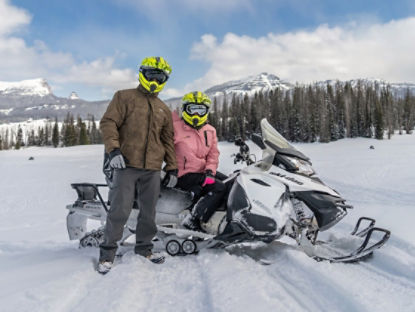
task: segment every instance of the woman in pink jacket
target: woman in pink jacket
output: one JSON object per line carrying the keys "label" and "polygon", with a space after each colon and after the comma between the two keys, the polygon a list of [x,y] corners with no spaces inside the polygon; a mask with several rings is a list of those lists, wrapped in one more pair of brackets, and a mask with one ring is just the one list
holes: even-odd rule
{"label": "woman in pink jacket", "polygon": [[226,191],[226,187],[219,179],[216,172],[219,161],[219,151],[217,147],[217,142],[216,129],[207,123],[211,101],[207,95],[197,91],[186,94],[182,99],[180,117],[173,111],[174,141],[178,170],[178,180],[177,187],[186,191],[190,191],[194,199],[198,199],[191,212],[188,217],[184,220],[182,225],[188,229],[201,231],[200,221],[207,222],[224,199]]}

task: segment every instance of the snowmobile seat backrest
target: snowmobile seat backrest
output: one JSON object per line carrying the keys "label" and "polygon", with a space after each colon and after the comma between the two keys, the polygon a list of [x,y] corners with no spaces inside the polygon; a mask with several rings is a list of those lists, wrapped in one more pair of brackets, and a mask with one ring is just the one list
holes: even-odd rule
{"label": "snowmobile seat backrest", "polygon": [[91,200],[96,200],[97,198],[98,188],[97,190],[97,185],[93,184],[85,183],[74,183],[76,184],[71,184],[71,185],[76,191],[78,195],[78,201]]}

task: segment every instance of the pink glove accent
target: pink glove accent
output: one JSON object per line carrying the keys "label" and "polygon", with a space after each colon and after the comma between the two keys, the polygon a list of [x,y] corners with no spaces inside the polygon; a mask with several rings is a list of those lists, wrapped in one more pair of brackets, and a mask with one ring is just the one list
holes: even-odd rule
{"label": "pink glove accent", "polygon": [[207,186],[205,185],[210,185],[215,183],[215,178],[211,177],[208,176],[204,181],[204,184],[203,182],[202,187]]}

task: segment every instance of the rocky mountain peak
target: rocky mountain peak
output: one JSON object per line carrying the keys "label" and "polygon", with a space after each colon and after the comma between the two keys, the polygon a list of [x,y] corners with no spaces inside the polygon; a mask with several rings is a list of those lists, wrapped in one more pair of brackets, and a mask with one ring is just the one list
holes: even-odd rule
{"label": "rocky mountain peak", "polygon": [[39,96],[41,97],[49,95],[53,95],[51,88],[45,78],[36,78],[38,79],[33,79],[14,82],[8,82],[0,81],[0,95],[19,96]]}
{"label": "rocky mountain peak", "polygon": [[79,100],[80,98],[75,91],[72,91],[68,98],[72,100]]}

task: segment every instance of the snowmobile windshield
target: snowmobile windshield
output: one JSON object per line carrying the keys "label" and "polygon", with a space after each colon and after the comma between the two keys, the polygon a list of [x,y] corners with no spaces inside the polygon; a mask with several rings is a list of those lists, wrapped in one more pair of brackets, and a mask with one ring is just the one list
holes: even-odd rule
{"label": "snowmobile windshield", "polygon": [[274,128],[270,124],[266,119],[262,119],[261,123],[261,127],[263,140],[268,149],[274,150],[276,153],[292,157],[296,157],[305,161],[309,162],[309,158],[299,151],[293,146]]}

